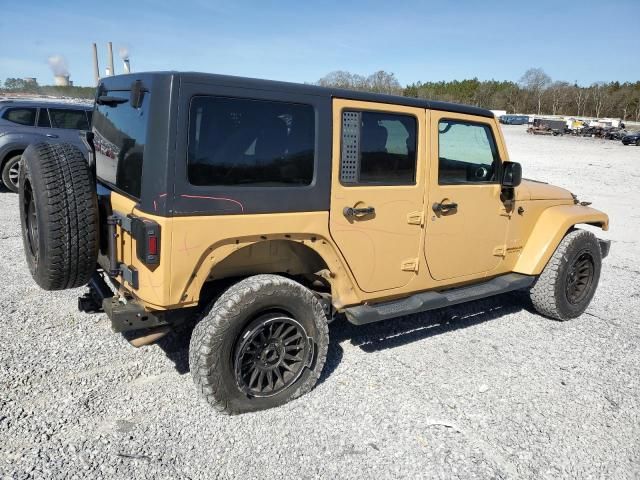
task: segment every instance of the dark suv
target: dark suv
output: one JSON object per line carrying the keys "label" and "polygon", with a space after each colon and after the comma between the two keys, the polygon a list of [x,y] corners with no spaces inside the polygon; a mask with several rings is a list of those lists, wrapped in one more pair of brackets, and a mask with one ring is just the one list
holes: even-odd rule
{"label": "dark suv", "polygon": [[71,143],[84,150],[85,148],[78,133],[81,130],[88,130],[91,122],[92,106],[86,105],[27,100],[6,100],[0,102],[0,161],[1,183],[14,192],[18,192],[18,173],[20,156],[29,144],[43,141]]}

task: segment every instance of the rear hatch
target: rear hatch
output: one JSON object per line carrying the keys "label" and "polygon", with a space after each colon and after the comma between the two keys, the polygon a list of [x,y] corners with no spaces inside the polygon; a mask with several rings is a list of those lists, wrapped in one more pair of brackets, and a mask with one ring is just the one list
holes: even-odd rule
{"label": "rear hatch", "polygon": [[120,281],[128,282],[132,288],[137,288],[137,281],[132,277],[135,242],[131,233],[129,217],[133,212],[140,199],[141,194],[144,151],[146,143],[150,95],[148,91],[141,92],[134,87],[124,90],[120,88],[110,90],[108,81],[101,84],[96,99],[92,122],[93,141],[101,218],[101,227],[100,264],[107,270],[109,254],[109,234],[107,218],[113,216],[121,221],[116,226],[115,259],[121,267]]}

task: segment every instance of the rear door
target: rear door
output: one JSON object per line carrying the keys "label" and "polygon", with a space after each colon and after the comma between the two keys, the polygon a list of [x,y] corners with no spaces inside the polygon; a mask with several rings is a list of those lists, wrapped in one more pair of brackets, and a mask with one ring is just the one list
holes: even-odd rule
{"label": "rear door", "polygon": [[495,132],[497,126],[494,119],[444,112],[433,111],[431,115],[431,165],[428,192],[429,200],[425,250],[427,263],[433,279],[442,280],[490,274],[499,267],[505,255],[508,218],[501,196],[500,174],[501,170],[501,156]]}
{"label": "rear door", "polygon": [[330,227],[331,234],[345,258],[358,285],[364,292],[375,292],[403,287],[416,277],[421,247],[424,191],[425,185],[425,163],[426,113],[424,109],[384,104],[336,99],[333,102],[333,158]]}

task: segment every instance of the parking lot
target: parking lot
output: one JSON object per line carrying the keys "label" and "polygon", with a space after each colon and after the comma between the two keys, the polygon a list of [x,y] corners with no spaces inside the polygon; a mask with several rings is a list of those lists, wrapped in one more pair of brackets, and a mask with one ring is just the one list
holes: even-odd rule
{"label": "parking lot", "polygon": [[331,325],[329,354],[320,384],[309,394],[278,409],[232,417],[218,415],[198,398],[189,375],[185,351],[169,358],[157,345],[135,349],[120,335],[111,333],[106,315],[81,315],[76,309],[78,291],[42,292],[31,279],[23,257],[16,195],[4,191],[0,193],[0,478],[153,478],[444,478],[638,478],[640,470],[640,149],[601,139],[528,135],[524,126],[504,126],[510,158],[523,164],[524,176],[565,187],[611,216],[611,231],[598,234],[612,240],[611,254],[604,262],[599,290],[586,313],[574,321],[559,323],[534,314],[516,294],[358,328],[340,319]]}

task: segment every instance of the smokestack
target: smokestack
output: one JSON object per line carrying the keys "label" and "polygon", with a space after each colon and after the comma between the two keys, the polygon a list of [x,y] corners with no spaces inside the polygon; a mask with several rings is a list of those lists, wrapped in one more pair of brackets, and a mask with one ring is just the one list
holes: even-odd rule
{"label": "smokestack", "polygon": [[97,86],[99,82],[100,77],[99,66],[98,60],[97,47],[96,43],[93,43],[93,57],[94,71],[94,75],[95,85]]}
{"label": "smokestack", "polygon": [[130,62],[128,58],[126,59],[124,59],[123,62],[124,72],[126,73],[130,73]]}
{"label": "smokestack", "polygon": [[114,75],[115,71],[114,66],[114,60],[113,55],[112,42],[108,42],[108,60],[109,66],[108,66],[110,74],[110,75]]}

